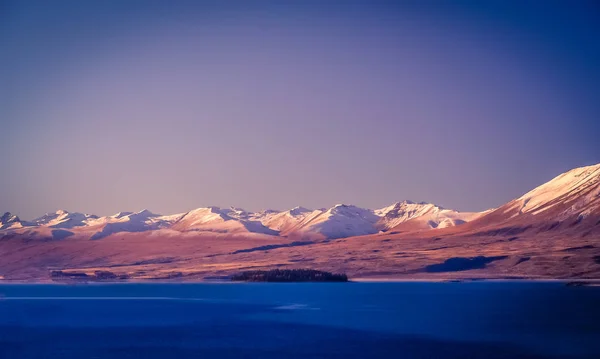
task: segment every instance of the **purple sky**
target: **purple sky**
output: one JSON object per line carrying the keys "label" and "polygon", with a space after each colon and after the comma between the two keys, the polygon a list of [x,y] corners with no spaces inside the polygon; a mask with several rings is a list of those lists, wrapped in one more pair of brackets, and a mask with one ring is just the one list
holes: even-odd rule
{"label": "purple sky", "polygon": [[299,205],[315,209],[345,202],[375,209],[403,199],[431,202],[460,210],[483,210],[501,204],[571,168],[600,162],[600,10],[593,2],[554,2],[406,1],[402,7],[391,2],[252,2],[192,1],[2,1],[0,8],[0,208],[28,219],[59,209],[107,215],[119,211],[147,208],[158,213],[174,213],[208,205],[237,206],[250,210],[290,208]]}

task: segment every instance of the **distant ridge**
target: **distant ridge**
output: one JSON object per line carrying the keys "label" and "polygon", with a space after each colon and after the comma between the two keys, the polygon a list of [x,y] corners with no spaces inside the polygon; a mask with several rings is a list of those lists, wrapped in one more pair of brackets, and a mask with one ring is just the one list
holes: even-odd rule
{"label": "distant ridge", "polygon": [[568,171],[496,209],[480,212],[460,212],[424,202],[401,201],[379,209],[367,209],[348,204],[337,204],[330,208],[313,210],[297,207],[284,211],[267,210],[258,212],[248,212],[240,208],[205,207],[174,215],[159,215],[146,210],[135,212],[120,212],[114,215],[104,217],[61,210],[46,214],[29,222],[23,221],[17,216],[7,212],[0,219],[0,236],[57,237],[52,233],[57,233],[64,239],[64,232],[52,232],[52,229],[68,229],[74,238],[100,239],[123,232],[167,231],[171,233],[195,232],[249,234],[272,236],[307,236],[325,239],[332,239],[375,234],[383,232],[393,233],[423,231],[456,227],[455,231],[476,231],[499,226],[534,224],[549,225],[562,222],[585,223],[593,227],[600,218],[600,163]]}
{"label": "distant ridge", "polygon": [[0,216],[0,280],[85,280],[140,280],[199,281],[212,278],[224,278],[241,272],[304,269],[347,274],[349,278],[385,278],[437,280],[480,279],[600,279],[600,165],[572,169],[495,209],[479,213],[461,213],[427,203],[400,201],[383,208],[373,210],[345,204],[314,210],[298,207],[285,211],[248,212],[239,208],[206,207],[171,215],[159,215],[146,210],[99,217],[62,211],[52,213],[37,221],[24,221],[10,212]]}
{"label": "distant ridge", "polygon": [[285,211],[268,210],[256,212],[249,212],[239,208],[202,207],[183,213],[168,215],[159,215],[146,210],[135,212],[122,212],[104,217],[61,210],[46,214],[29,222],[23,222],[15,216],[13,220],[10,214],[0,224],[5,230],[23,228],[39,230],[36,235],[43,236],[47,228],[57,228],[68,229],[78,237],[93,239],[99,239],[122,232],[141,232],[157,230],[167,230],[179,232],[248,233],[275,236],[315,236],[326,239],[330,239],[361,235],[372,234],[388,230],[394,226],[414,218],[424,217],[432,225],[426,228],[435,228],[439,223],[447,218],[458,219],[453,225],[474,218],[477,214],[447,210],[433,204],[406,201],[395,203],[385,208],[373,210],[345,204],[338,204],[330,208],[313,210],[299,206]]}

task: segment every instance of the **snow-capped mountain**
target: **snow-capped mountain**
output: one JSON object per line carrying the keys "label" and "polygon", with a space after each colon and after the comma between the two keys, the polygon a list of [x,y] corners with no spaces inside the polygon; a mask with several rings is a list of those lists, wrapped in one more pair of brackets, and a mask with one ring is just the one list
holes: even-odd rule
{"label": "snow-capped mountain", "polygon": [[100,239],[116,233],[125,232],[141,232],[168,227],[171,223],[168,218],[162,217],[145,209],[138,212],[121,212],[112,216],[104,217],[98,217],[87,221],[87,228],[91,229],[93,233],[90,238],[93,239]]}
{"label": "snow-capped mountain", "polygon": [[[169,228],[183,232],[188,231],[202,231],[207,232],[230,233],[251,232],[272,235],[278,235],[277,231],[265,227],[261,222],[248,219],[249,215],[244,210],[224,209],[217,207],[209,207],[205,208],[199,208],[183,214],[180,219],[174,222]],[[238,218],[233,217],[236,214]]]}
{"label": "snow-capped mountain", "polygon": [[417,203],[410,201],[402,201],[387,207],[382,208],[375,211],[381,218],[376,225],[379,229],[388,230],[408,221],[418,218],[425,224],[424,228],[442,228],[448,226],[461,224],[471,219],[476,214],[467,212],[460,212],[448,209],[426,202]]}
{"label": "snow-capped mountain", "polygon": [[563,174],[496,209],[478,213],[472,212],[460,212],[424,202],[401,201],[383,208],[372,210],[351,205],[339,204],[327,209],[310,210],[299,206],[285,211],[268,210],[257,212],[249,212],[236,207],[226,208],[212,207],[198,208],[188,212],[164,216],[155,214],[147,210],[136,212],[122,212],[104,217],[61,210],[54,213],[49,213],[30,222],[21,221],[17,216],[7,213],[0,217],[0,237],[9,233],[36,233],[54,238],[79,237],[98,239],[124,232],[141,232],[157,230],[168,230],[176,232],[247,233],[276,236],[318,236],[329,239],[372,234],[384,231],[394,232],[409,232],[454,227],[469,222],[469,226],[460,226],[461,230],[479,229],[500,224],[534,222],[552,223],[570,220],[578,223],[585,220],[592,226],[597,226],[600,218],[600,164],[574,169]]}
{"label": "snow-capped mountain", "polygon": [[377,233],[378,230],[375,228],[375,224],[379,218],[373,210],[361,208],[352,205],[338,204],[326,210],[319,210],[308,213],[294,229],[294,231],[304,233],[318,233],[329,239],[339,238]]}
{"label": "snow-capped mountain", "polygon": [[294,207],[296,208],[281,212],[270,212],[258,217],[259,220],[267,227],[282,233],[288,233],[298,229],[299,225],[314,211],[301,207]]}
{"label": "snow-capped mountain", "polygon": [[[226,208],[212,207],[198,208],[188,212],[164,216],[155,214],[147,210],[136,212],[123,212],[103,217],[60,210],[54,213],[49,213],[28,223],[13,219],[9,228],[7,219],[3,229],[36,227],[41,228],[56,228],[67,229],[72,233],[92,239],[99,239],[122,232],[141,232],[162,229],[168,229],[179,232],[248,233],[278,236],[318,236],[329,239],[370,234],[389,229],[400,223],[416,218],[426,218],[427,223],[437,223],[425,228],[432,228],[447,218],[455,220],[458,212],[449,210],[430,204],[405,201],[377,210],[366,209],[351,205],[339,204],[327,209],[312,210],[302,207],[297,207],[284,211],[267,210],[258,212],[249,212],[239,208]],[[457,220],[449,225],[463,223]]]}
{"label": "snow-capped mountain", "polygon": [[523,230],[535,228],[539,231],[543,230],[564,231],[588,233],[600,230],[600,164],[572,169],[562,174],[509,202],[471,222],[465,229],[479,231],[493,231],[497,228],[519,228]]}
{"label": "snow-capped mountain", "polygon": [[578,168],[571,170],[556,177],[550,181],[536,188],[503,206],[508,210],[517,211],[514,215],[519,214],[529,214],[538,215],[546,213],[551,213],[561,218],[565,218],[574,215],[586,215],[594,213],[598,213],[600,200],[600,164]]}
{"label": "snow-capped mountain", "polygon": [[445,228],[460,225],[479,217],[482,213],[472,212],[461,212],[445,208],[426,202],[417,203],[410,201],[402,201],[375,211],[382,218],[377,222],[376,227],[382,230],[402,231],[413,230],[419,230],[439,228]]}
{"label": "snow-capped mountain", "polygon": [[40,217],[33,220],[34,224],[47,226],[53,228],[70,228],[87,225],[88,220],[93,219],[97,219],[98,217],[94,215],[85,214],[81,213],[71,213],[67,211],[63,210],[59,210],[54,213],[47,213]]}
{"label": "snow-capped mountain", "polygon": [[5,212],[0,218],[0,229],[13,229],[20,228],[24,227],[24,223],[22,222],[18,216],[14,215],[9,212]]}

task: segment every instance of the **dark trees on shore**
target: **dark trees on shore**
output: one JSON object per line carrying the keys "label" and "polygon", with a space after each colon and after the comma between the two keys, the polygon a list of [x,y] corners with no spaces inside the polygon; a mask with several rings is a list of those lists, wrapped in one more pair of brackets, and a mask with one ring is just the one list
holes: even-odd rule
{"label": "dark trees on shore", "polygon": [[349,278],[344,274],[335,274],[327,272],[308,269],[286,269],[284,270],[276,269],[264,271],[263,270],[247,271],[231,276],[232,281],[265,282],[347,282]]}

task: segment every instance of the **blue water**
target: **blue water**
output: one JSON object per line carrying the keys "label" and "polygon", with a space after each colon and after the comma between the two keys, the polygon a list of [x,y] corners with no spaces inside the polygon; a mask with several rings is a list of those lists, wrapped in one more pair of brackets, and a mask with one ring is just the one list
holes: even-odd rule
{"label": "blue water", "polygon": [[600,358],[600,287],[570,287],[554,282],[472,282],[468,283],[351,283],[141,284],[41,285],[0,285],[0,358],[487,358]]}

